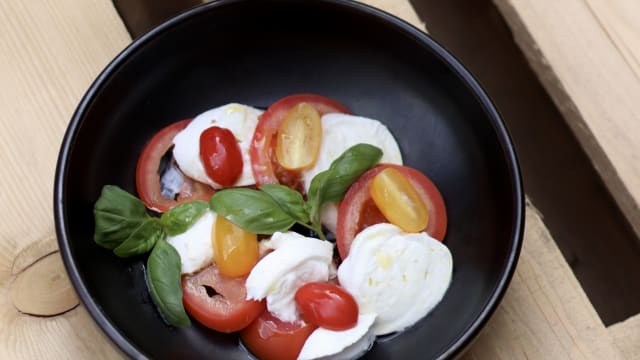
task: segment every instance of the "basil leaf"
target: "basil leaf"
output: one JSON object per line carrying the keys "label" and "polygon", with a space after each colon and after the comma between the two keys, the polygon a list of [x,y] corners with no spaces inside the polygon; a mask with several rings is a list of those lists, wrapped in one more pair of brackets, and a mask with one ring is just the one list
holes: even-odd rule
{"label": "basil leaf", "polygon": [[324,198],[324,190],[328,181],[333,175],[331,169],[329,169],[319,173],[312,179],[309,190],[307,196],[308,196],[307,209],[309,213],[310,220],[314,223],[317,223],[321,220],[319,219],[320,213],[320,208],[323,203],[322,199]]}
{"label": "basil leaf", "polygon": [[197,200],[181,204],[162,214],[160,220],[167,235],[174,236],[184,232],[203,215],[204,215],[208,208],[208,204],[204,201]]}
{"label": "basil leaf", "polygon": [[142,221],[138,228],[131,232],[127,239],[118,246],[113,251],[115,255],[122,258],[146,253],[153,248],[157,241],[164,237],[164,232],[159,219],[148,217],[146,220]]}
{"label": "basil leaf", "polygon": [[307,223],[309,220],[308,213],[305,208],[305,201],[300,193],[286,186],[275,184],[263,184],[259,189],[268,194],[280,207],[286,213],[297,221],[303,223]]}
{"label": "basil leaf", "polygon": [[143,203],[139,199],[120,188],[112,185],[107,185],[102,188],[101,195],[94,207],[95,230],[94,235],[94,241],[99,245],[108,249],[115,249],[128,239],[134,231],[140,227],[144,221],[150,218]]}
{"label": "basil leaf", "polygon": [[277,231],[286,231],[295,223],[296,219],[291,216],[281,208],[277,202],[268,194],[257,190],[242,188],[228,189],[216,192],[211,198],[209,202],[210,208],[219,215],[223,216],[236,225],[248,231],[258,234],[272,234]]}
{"label": "basil leaf", "polygon": [[312,179],[308,194],[309,210],[310,217],[312,222],[318,222],[320,214],[321,207],[324,203],[341,201],[348,189],[358,177],[378,163],[382,156],[382,150],[372,145],[360,143],[351,147],[333,161],[328,169],[318,174]]}
{"label": "basil leaf", "polygon": [[174,326],[189,326],[191,322],[185,311],[182,300],[181,269],[180,257],[176,250],[168,243],[164,240],[160,240],[155,245],[147,261],[147,281],[151,296],[159,311],[165,321]]}
{"label": "basil leaf", "polygon": [[379,162],[382,156],[382,150],[372,145],[362,143],[355,145],[348,149],[330,165],[330,169],[331,173],[330,178],[326,181],[322,190],[322,202],[336,202],[341,201],[350,186],[360,175],[374,166]]}

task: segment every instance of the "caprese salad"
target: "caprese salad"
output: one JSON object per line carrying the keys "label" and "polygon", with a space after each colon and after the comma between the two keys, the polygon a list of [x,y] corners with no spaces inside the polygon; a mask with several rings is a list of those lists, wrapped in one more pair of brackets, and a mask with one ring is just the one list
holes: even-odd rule
{"label": "caprese salad", "polygon": [[258,359],[352,359],[369,350],[378,336],[403,331],[428,314],[442,299],[452,278],[453,260],[448,248],[442,243],[448,226],[444,201],[436,186],[420,171],[403,165],[399,146],[387,128],[380,121],[354,115],[341,103],[318,95],[298,94],[278,100],[265,111],[234,103],[211,109],[192,119],[175,122],[156,133],[140,154],[136,171],[137,197],[115,186],[106,185],[94,207],[95,242],[123,258],[150,252],[145,272],[150,294],[162,318],[171,326],[189,326],[192,318],[212,330],[227,333],[238,332],[243,345]]}

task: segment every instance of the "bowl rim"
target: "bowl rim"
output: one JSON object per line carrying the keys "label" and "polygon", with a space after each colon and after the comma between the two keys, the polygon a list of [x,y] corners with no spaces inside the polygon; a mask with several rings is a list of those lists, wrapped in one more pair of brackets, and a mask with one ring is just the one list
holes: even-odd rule
{"label": "bowl rim", "polygon": [[[489,298],[476,318],[449,346],[438,358],[442,359],[449,358],[462,353],[473,341],[499,305],[514,274],[523,242],[525,202],[522,180],[518,160],[510,134],[498,111],[480,84],[466,68],[451,54],[427,34],[406,21],[375,7],[349,0],[307,0],[315,3],[336,6],[374,18],[396,28],[433,52],[469,89],[483,108],[490,120],[500,143],[507,164],[510,182],[515,191],[511,204],[514,210],[514,221],[511,231],[510,248],[499,279]],[[75,263],[69,241],[66,215],[64,210],[65,186],[69,157],[75,143],[77,133],[82,125],[82,119],[99,91],[119,67],[123,66],[129,56],[135,53],[161,34],[181,24],[191,18],[221,7],[250,2],[252,0],[218,0],[193,7],[169,19],[133,41],[120,52],[100,73],[89,87],[72,116],[60,147],[55,174],[53,204],[56,233],[64,264],[72,283],[82,302],[93,319],[121,351],[134,358],[146,358],[145,353],[119,330],[89,292]],[[275,0],[272,2],[286,2],[290,0]]]}

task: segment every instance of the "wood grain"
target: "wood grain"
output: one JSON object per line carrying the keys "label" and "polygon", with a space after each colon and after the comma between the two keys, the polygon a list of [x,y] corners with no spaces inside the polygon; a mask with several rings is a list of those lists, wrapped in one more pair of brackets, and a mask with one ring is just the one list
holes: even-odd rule
{"label": "wood grain", "polygon": [[640,73],[638,67],[640,48],[640,27],[638,19],[640,12],[640,2],[633,0],[565,0],[561,1],[517,0],[494,0],[513,30],[514,37],[568,122],[636,233],[640,236],[640,143],[637,139],[640,135]]}
{"label": "wood grain", "polygon": [[[0,125],[0,160],[3,164],[0,180],[4,188],[0,195],[0,295],[0,359],[67,358],[112,358],[120,355],[97,327],[86,311],[81,307],[57,317],[36,317],[20,313],[11,303],[10,288],[17,275],[29,268],[41,256],[56,249],[52,214],[53,178],[57,154],[65,128],[81,96],[99,72],[129,41],[129,37],[109,1],[95,0],[70,0],[38,1],[0,0],[0,83],[4,87],[0,94],[0,108],[4,109]],[[55,284],[62,280],[50,278]]]}
{"label": "wood grain", "polygon": [[609,333],[599,318],[549,233],[536,210],[530,205],[527,209],[524,243],[516,272],[502,302],[480,336],[462,359],[618,359],[622,358],[619,350],[615,346]]}
{"label": "wood grain", "polygon": [[[97,327],[84,308],[80,306],[59,316],[35,317],[20,313],[11,302],[10,289],[19,276],[38,264],[37,260],[55,250],[51,205],[53,175],[57,151],[64,131],[72,112],[86,88],[108,61],[131,41],[109,0],[44,0],[37,2],[9,0],[0,2],[0,79],[6,90],[0,93],[0,106],[4,110],[0,128],[4,136],[0,139],[0,154],[5,166],[0,178],[5,187],[0,196],[3,205],[0,215],[0,299],[0,359],[66,358],[119,358],[124,357]],[[553,241],[536,211],[528,206],[525,239],[522,257],[512,284],[499,308],[483,333],[465,355],[468,359],[557,358],[599,358],[614,359],[638,353],[636,346],[640,320],[634,318],[609,330],[603,327]],[[372,0],[368,1],[419,26],[420,22],[407,1]],[[56,269],[61,263],[50,260]]]}

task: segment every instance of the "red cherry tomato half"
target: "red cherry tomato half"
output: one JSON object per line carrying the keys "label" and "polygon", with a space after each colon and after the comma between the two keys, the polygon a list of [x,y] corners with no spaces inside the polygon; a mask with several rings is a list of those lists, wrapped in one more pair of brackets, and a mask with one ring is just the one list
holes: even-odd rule
{"label": "red cherry tomato half", "polygon": [[300,322],[292,323],[284,322],[275,317],[268,311],[264,311],[258,318],[241,332],[240,336],[244,345],[258,358],[262,360],[296,360],[306,340],[309,336],[317,327],[313,325]]}
{"label": "red cherry tomato half", "polygon": [[387,221],[375,204],[370,193],[370,187],[374,177],[385,168],[392,167],[398,170],[406,177],[416,190],[426,206],[429,214],[429,222],[424,230],[431,236],[442,241],[446,235],[447,225],[447,218],[445,205],[441,194],[434,184],[423,174],[418,170],[405,166],[386,164],[381,164],[365,172],[348,190],[339,206],[336,236],[336,243],[342,260],[347,257],[352,242],[357,233],[368,226]]}
{"label": "red cherry tomato half", "polygon": [[295,299],[298,306],[305,321],[330,330],[345,330],[351,328],[357,324],[358,318],[358,306],[353,296],[341,287],[327,283],[313,282],[304,285],[298,289],[295,295]]}
{"label": "red cherry tomato half", "polygon": [[207,176],[222,186],[232,186],[241,175],[243,167],[242,153],[234,135],[229,129],[213,126],[205,130],[201,133],[199,141],[200,147],[200,158],[203,164]]}
{"label": "red cherry tomato half", "polygon": [[297,94],[285,97],[275,102],[261,115],[253,136],[249,152],[252,164],[252,169],[257,185],[266,184],[274,184],[281,183],[294,188],[298,188],[299,176],[299,172],[291,171],[282,168],[278,163],[276,155],[277,139],[276,135],[282,122],[289,110],[298,104],[304,102],[315,108],[321,116],[327,113],[351,113],[346,107],[334,100],[322,96],[310,94]]}
{"label": "red cherry tomato half", "polygon": [[246,300],[246,290],[245,285],[246,277],[228,277],[220,273],[216,265],[212,265],[191,276],[184,276],[182,280],[183,298],[183,303],[187,312],[200,323],[209,328],[221,332],[228,333],[238,331],[246,327],[256,319],[266,308],[264,302]]}
{"label": "red cherry tomato half", "polygon": [[161,159],[173,145],[173,139],[177,133],[186,127],[191,120],[187,119],[172,124],[162,129],[152,137],[152,138],[146,145],[138,159],[136,170],[136,186],[139,197],[148,208],[160,212],[164,212],[179,204],[194,200],[201,200],[208,201],[215,191],[209,186],[191,179],[185,176],[179,195],[176,200],[163,197],[161,189],[159,170]]}

